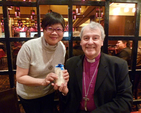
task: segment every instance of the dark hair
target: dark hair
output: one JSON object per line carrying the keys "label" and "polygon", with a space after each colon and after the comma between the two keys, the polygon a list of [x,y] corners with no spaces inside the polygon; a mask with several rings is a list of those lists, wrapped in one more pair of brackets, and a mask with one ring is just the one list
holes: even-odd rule
{"label": "dark hair", "polygon": [[15,37],[19,36],[19,32],[15,31],[14,33],[14,37]]}
{"label": "dark hair", "polygon": [[45,27],[52,25],[60,23],[62,26],[64,30],[65,26],[65,22],[63,16],[60,14],[55,12],[51,12],[46,14],[45,15],[43,19],[42,20],[41,28],[42,26],[43,30],[47,28]]}
{"label": "dark hair", "polygon": [[34,34],[34,37],[38,37],[38,34]]}
{"label": "dark hair", "polygon": [[126,46],[129,47],[130,47],[130,42],[126,40],[122,40],[123,43],[126,43]]}

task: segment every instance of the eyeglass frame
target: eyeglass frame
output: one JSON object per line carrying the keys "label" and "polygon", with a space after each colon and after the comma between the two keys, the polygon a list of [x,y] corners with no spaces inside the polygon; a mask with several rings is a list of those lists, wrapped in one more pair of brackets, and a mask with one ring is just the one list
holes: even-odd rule
{"label": "eyeglass frame", "polygon": [[[51,33],[55,31],[56,33],[60,33],[64,32],[64,29],[62,28],[58,28],[54,29],[51,27],[46,27],[46,31],[47,31]],[[57,29],[61,29],[61,31],[57,31]],[[47,28],[51,28],[52,30],[51,31]]]}

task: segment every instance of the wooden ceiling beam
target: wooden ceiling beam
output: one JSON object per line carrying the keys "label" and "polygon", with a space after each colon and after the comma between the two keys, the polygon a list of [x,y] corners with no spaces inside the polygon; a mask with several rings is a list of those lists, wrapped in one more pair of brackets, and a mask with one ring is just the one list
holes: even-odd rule
{"label": "wooden ceiling beam", "polygon": [[87,6],[86,10],[84,12],[81,17],[81,18],[76,19],[76,21],[74,21],[73,26],[74,28],[78,27],[89,19],[90,19],[90,17],[94,16],[96,11],[95,9],[97,8],[94,6]]}

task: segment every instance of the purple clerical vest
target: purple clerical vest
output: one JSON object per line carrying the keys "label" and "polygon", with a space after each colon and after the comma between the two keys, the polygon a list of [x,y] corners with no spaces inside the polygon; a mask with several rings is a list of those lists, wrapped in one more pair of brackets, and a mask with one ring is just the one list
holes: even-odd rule
{"label": "purple clerical vest", "polygon": [[[87,103],[87,110],[90,111],[94,111],[92,110],[96,109],[96,107],[94,101],[94,92],[96,81],[98,70],[98,66],[100,57],[100,53],[95,59],[95,62],[88,62],[86,56],[84,59],[84,65],[83,65],[85,69],[83,69],[83,74],[82,89],[82,99],[80,103],[81,104],[80,108],[81,110],[85,110],[85,100],[83,99],[85,96],[86,93],[87,95],[88,100]],[[91,83],[90,85],[90,80],[91,82]],[[88,90],[89,88],[89,92]],[[91,80],[92,79],[92,82]]]}

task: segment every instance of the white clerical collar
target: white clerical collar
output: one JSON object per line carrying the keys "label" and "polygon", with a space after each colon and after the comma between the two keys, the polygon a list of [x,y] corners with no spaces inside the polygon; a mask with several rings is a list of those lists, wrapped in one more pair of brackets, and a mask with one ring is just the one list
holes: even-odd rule
{"label": "white clerical collar", "polygon": [[88,62],[91,63],[95,62],[95,59],[89,60],[91,59],[87,59]]}

